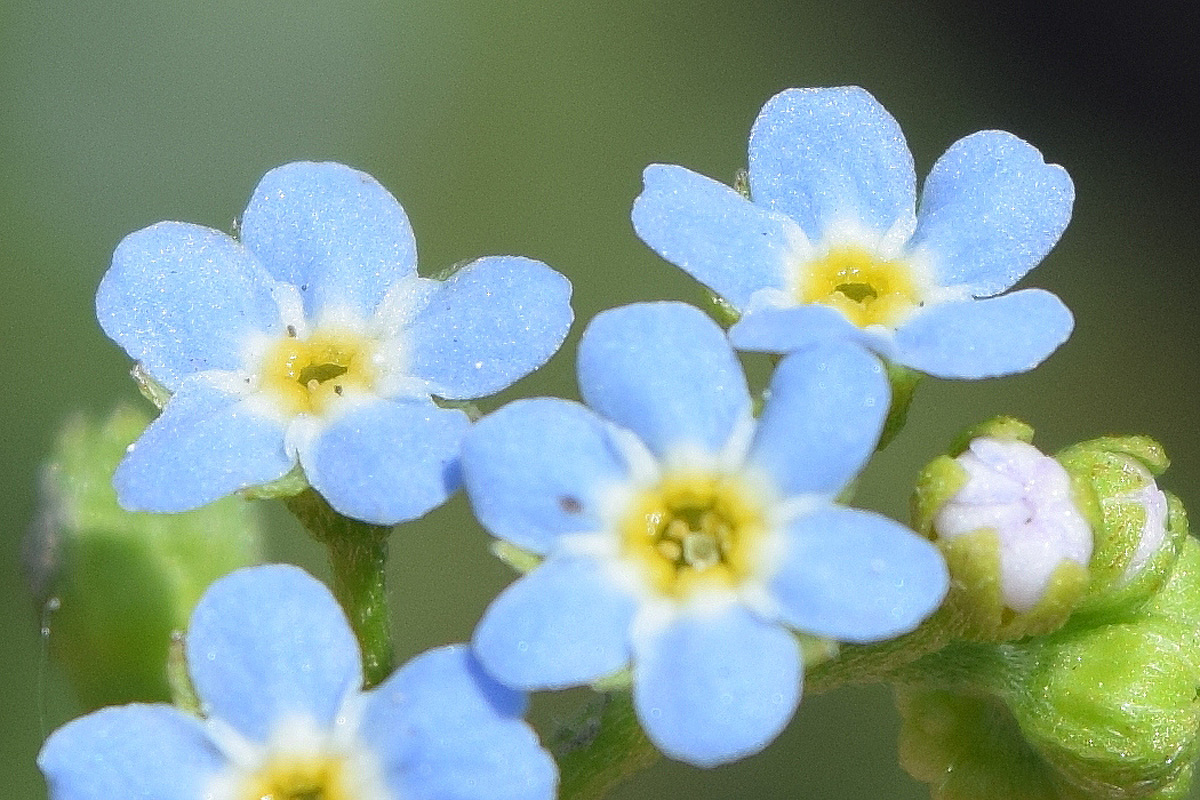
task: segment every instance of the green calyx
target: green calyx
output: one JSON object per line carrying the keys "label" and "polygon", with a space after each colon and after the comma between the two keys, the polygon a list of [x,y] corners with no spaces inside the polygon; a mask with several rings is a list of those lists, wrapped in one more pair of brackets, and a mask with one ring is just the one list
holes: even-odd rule
{"label": "green calyx", "polygon": [[1090,566],[1092,580],[1077,612],[1082,615],[1112,616],[1128,612],[1151,597],[1169,577],[1187,532],[1186,516],[1177,498],[1159,491],[1155,480],[1170,464],[1161,447],[1147,436],[1101,437],[1066,448],[1056,456],[1072,476],[1096,501],[1095,548]]}
{"label": "green calyx", "polygon": [[48,628],[50,653],[60,662],[79,699],[89,708],[134,701],[166,700],[171,696],[166,663],[173,633],[184,628],[194,605],[211,581],[237,568],[259,562],[261,537],[257,516],[239,499],[226,499],[192,512],[177,514],[130,513],[118,506],[111,481],[113,471],[128,446],[149,423],[145,414],[122,405],[102,424],[78,416],[65,423],[44,471],[39,514],[27,542],[27,564],[35,598],[45,610],[43,624]]}

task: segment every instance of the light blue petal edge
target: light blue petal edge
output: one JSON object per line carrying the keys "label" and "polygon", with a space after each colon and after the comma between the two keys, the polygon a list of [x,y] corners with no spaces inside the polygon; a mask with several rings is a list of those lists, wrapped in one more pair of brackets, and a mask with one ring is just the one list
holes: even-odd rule
{"label": "light blue petal edge", "polygon": [[1025,289],[996,297],[943,304],[928,308],[901,328],[895,335],[896,361],[917,370],[942,378],[980,379],[1029,371],[1046,359],[1069,338],[1074,322],[1071,312],[1058,297],[1042,289]]}
{"label": "light blue petal edge", "polygon": [[775,369],[748,457],[749,463],[766,470],[783,496],[815,495],[834,496],[861,470],[875,450],[889,408],[891,384],[879,359],[859,346],[848,343],[821,344],[789,355]]}
{"label": "light blue petal edge", "polygon": [[640,436],[652,452],[661,456],[676,448],[694,447],[715,454],[727,443],[736,425],[749,414],[750,398],[742,367],[719,326],[699,309],[680,302],[636,303],[604,311],[594,317],[584,332],[576,354],[580,391],[586,403],[601,415]]}
{"label": "light blue petal edge", "polygon": [[1002,131],[981,131],[959,140],[935,163],[924,185],[917,227],[909,248],[931,261],[940,286],[963,287],[974,297],[988,297],[1008,289],[1047,256],[1067,226],[1072,214],[1074,187],[1067,171],[1057,164],[1046,164],[1040,151],[1018,137]]}
{"label": "light blue petal edge", "polygon": [[415,519],[445,502],[460,486],[459,454],[462,440],[471,423],[463,410],[439,407],[427,398],[404,401],[376,400],[354,408],[327,423],[318,436],[299,450],[300,461],[310,484],[338,511],[347,516],[375,524],[387,525]]}
{"label": "light blue petal edge", "polygon": [[752,201],[792,217],[813,243],[819,242],[834,224],[845,222],[858,223],[880,236],[898,225],[913,228],[915,205],[915,174],[912,157],[898,123],[869,93],[858,87],[788,89],[770,99],[762,108],[752,128],[749,143],[749,180]]}
{"label": "light blue petal edge", "polygon": [[128,449],[113,478],[119,504],[128,510],[164,512],[190,511],[246,487],[272,482],[288,473],[296,463],[284,448],[284,427],[280,422],[258,415],[244,396],[231,395],[213,385],[205,373],[187,378],[167,403],[162,413]]}
{"label": "light blue petal edge", "polygon": [[398,201],[370,175],[335,162],[292,162],[269,171],[256,186],[241,220],[240,240],[256,254],[266,269],[278,279],[299,287],[309,319],[319,320],[322,310],[348,305],[364,318],[380,303],[389,288],[399,280],[414,274],[417,262],[415,240],[408,218]]}
{"label": "light blue petal edge", "polygon": [[165,704],[148,705],[134,704],[104,708],[68,723],[50,735],[36,760],[47,781],[50,797],[56,800],[111,800],[115,798],[153,797],[163,800],[190,800],[201,796],[208,782],[226,766],[226,759],[207,736],[201,721]]}
{"label": "light blue petal edge", "polygon": [[872,512],[830,507],[802,516],[788,526],[785,533],[786,548],[777,572],[770,581],[768,590],[778,603],[784,620],[799,631],[848,642],[865,643],[894,637],[912,630],[939,605],[948,587],[948,572],[939,550],[930,542],[899,523]]}
{"label": "light blue petal edge", "polygon": [[570,281],[541,262],[518,256],[496,256],[478,259],[459,270],[438,286],[406,332],[411,346],[409,373],[426,381],[431,393],[449,399],[477,398],[495,393],[544,364],[560,347],[573,321]]}
{"label": "light blue petal edge", "polygon": [[764,288],[784,288],[795,241],[804,241],[804,236],[791,218],[752,203],[730,187],[679,166],[652,164],[643,171],[644,188],[633,204],[632,221],[636,234],[665,260],[678,266],[738,309],[744,308],[755,291]]}
{"label": "light blue petal edge", "polygon": [[310,719],[319,728],[332,727],[348,696],[362,687],[361,652],[343,611],[326,587],[301,569],[284,563],[240,569],[216,581],[202,596],[191,616],[186,642],[186,655],[192,682],[207,714],[226,722],[254,741],[264,742],[282,721],[300,716]]}
{"label": "light blue petal edge", "polygon": [[765,748],[786,726],[799,703],[802,675],[800,649],[792,634],[783,627],[761,619],[741,605],[730,604],[718,610],[704,609],[683,611],[664,628],[635,638],[634,701],[638,717],[647,735],[665,755],[699,766],[710,767],[751,755]]}
{"label": "light blue petal edge", "polygon": [[521,719],[526,707],[526,696],[501,686],[486,674],[464,645],[454,645],[425,652],[406,664],[377,688],[366,693],[366,708],[359,732],[382,760],[390,787],[396,797],[431,798],[456,798],[460,800],[553,800],[557,784],[557,769],[552,758],[540,745],[534,731]]}
{"label": "light blue petal edge", "polygon": [[512,402],[475,423],[463,442],[461,460],[464,486],[478,520],[493,534],[527,550],[541,554],[547,553],[562,534],[602,530],[603,524],[602,493],[606,487],[627,479],[628,465],[608,423],[580,404],[555,398],[533,398]]}
{"label": "light blue petal edge", "polygon": [[240,370],[245,336],[258,331],[270,333],[281,329],[280,312],[273,293],[275,282],[246,249],[223,233],[198,225],[176,222],[161,222],[126,236],[115,250],[111,265],[97,289],[96,316],[105,333],[167,389],[174,391],[185,377],[208,369]]}
{"label": "light blue petal edge", "polygon": [[551,689],[588,683],[620,671],[629,663],[630,628],[637,604],[634,598],[611,578],[604,563],[588,556],[552,555],[505,590],[489,605],[476,629],[471,646],[488,672],[507,685],[524,689]]}

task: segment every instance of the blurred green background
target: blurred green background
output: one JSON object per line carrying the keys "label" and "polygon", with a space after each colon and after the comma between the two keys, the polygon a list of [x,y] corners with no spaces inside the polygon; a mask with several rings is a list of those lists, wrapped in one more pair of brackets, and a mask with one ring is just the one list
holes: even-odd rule
{"label": "blurred green background", "polygon": [[[120,398],[135,398],[126,357],[98,331],[91,304],[95,288],[120,237],[163,218],[228,228],[265,170],[293,159],[334,159],[372,173],[400,199],[412,220],[425,273],[480,254],[515,253],[540,258],[571,277],[580,324],[601,308],[645,298],[700,298],[692,281],[654,256],[632,233],[628,212],[647,162],[678,163],[726,181],[744,164],[747,131],[762,102],[783,87],[859,84],[870,89],[904,126],[921,175],[952,140],[981,128],[1003,128],[1026,138],[1071,172],[1078,190],[1075,218],[1059,246],[1027,282],[1056,291],[1076,313],[1076,335],[1045,366],[1030,375],[978,383],[927,382],[919,391],[909,427],[867,471],[860,502],[901,517],[914,473],[961,428],[984,417],[1006,412],[1032,421],[1045,450],[1104,433],[1145,432],[1162,440],[1175,463],[1162,482],[1193,508],[1200,507],[1200,425],[1197,421],[1197,203],[1195,50],[1172,11],[1091,4],[835,2],[549,2],[485,0],[189,3],[76,1],[69,3],[0,3],[0,267],[5,395],[0,602],[1,763],[6,797],[44,796],[33,758],[45,734],[78,712],[59,671],[48,663],[19,567],[20,542],[35,508],[38,467],[63,417],[80,408],[101,416]],[[928,794],[894,764],[896,715],[883,689],[850,689],[805,699],[790,729],[762,754],[711,772],[663,762],[617,793],[633,797],[921,798]],[[401,656],[467,637],[487,601],[512,575],[486,554],[487,540],[460,499],[395,534],[392,581]],[[571,363],[579,324],[561,354],[499,400],[527,394],[575,395]],[[321,570],[321,555],[280,515],[272,553]]]}

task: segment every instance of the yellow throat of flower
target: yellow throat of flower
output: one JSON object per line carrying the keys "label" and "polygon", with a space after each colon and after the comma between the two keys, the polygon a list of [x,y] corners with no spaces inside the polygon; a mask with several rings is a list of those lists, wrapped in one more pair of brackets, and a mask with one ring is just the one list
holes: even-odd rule
{"label": "yellow throat of flower", "polygon": [[298,339],[290,328],[289,335],[272,346],[264,358],[261,371],[262,389],[276,395],[284,412],[290,416],[302,414],[323,414],[340,398],[351,393],[371,390],[375,377],[375,370],[371,362],[372,349],[367,339],[356,333],[345,331],[318,331],[306,339]]}
{"label": "yellow throat of flower", "polygon": [[240,788],[237,800],[358,800],[357,782],[353,778],[345,762],[340,758],[328,756],[277,756],[261,766],[256,772],[248,777]]}
{"label": "yellow throat of flower", "polygon": [[621,520],[619,529],[624,553],[644,568],[651,588],[661,595],[676,599],[685,599],[706,590],[735,588],[753,574],[756,555],[767,525],[758,496],[737,476],[701,470],[675,470],[665,474],[656,485],[637,496]]}
{"label": "yellow throat of flower", "polygon": [[873,325],[896,328],[923,299],[911,266],[900,260],[881,260],[862,247],[844,246],[831,249],[824,255],[801,266],[798,271],[795,294],[799,303],[819,303],[839,309],[856,327],[864,328]]}

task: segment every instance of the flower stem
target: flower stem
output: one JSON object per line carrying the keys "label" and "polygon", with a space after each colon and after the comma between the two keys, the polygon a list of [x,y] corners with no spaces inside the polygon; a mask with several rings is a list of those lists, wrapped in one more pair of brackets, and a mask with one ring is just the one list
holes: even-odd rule
{"label": "flower stem", "polygon": [[599,800],[624,779],[654,763],[661,755],[646,737],[637,720],[630,693],[626,690],[597,694],[571,722],[555,733],[550,747],[560,767],[559,800]]}
{"label": "flower stem", "polygon": [[393,668],[393,651],[390,629],[390,617],[387,599],[385,567],[391,526],[374,525],[345,517],[337,512],[314,490],[308,489],[284,500],[287,507],[316,540],[326,547],[332,570],[332,590],[348,617],[362,650],[365,681],[367,688],[376,685],[389,675]]}

